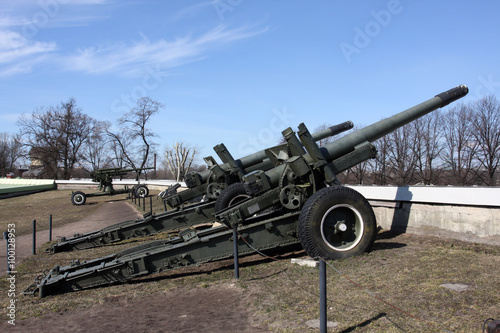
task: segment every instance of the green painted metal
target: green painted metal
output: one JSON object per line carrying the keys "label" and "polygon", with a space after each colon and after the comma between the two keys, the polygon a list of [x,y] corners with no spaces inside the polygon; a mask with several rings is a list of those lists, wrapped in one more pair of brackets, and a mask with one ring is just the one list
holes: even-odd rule
{"label": "green painted metal", "polygon": [[[56,266],[27,289],[24,293],[42,296],[59,292],[111,284],[166,270],[230,258],[233,252],[233,229],[237,230],[240,237],[238,241],[238,251],[241,256],[264,250],[278,248],[301,243],[305,249],[330,258],[345,258],[369,249],[375,237],[376,221],[372,210],[365,198],[355,191],[339,185],[336,175],[350,167],[375,156],[376,152],[372,142],[417,118],[464,96],[469,92],[466,86],[459,86],[405,111],[350,134],[321,148],[316,143],[315,138],[302,123],[299,127],[298,139],[290,128],[282,131],[287,143],[264,151],[260,159],[275,166],[268,170],[257,170],[250,172],[236,160],[226,155],[226,169],[242,174],[243,184],[234,184],[223,190],[215,203],[216,219],[224,224],[212,229],[200,231],[185,229],[174,240],[153,242],[109,256],[82,263],[75,262],[70,266],[62,267]],[[246,194],[236,205],[221,205],[240,194],[242,185]],[[221,146],[221,155],[226,154]]]}
{"label": "green painted metal", "polygon": [[[189,229],[181,236],[169,241],[158,241],[126,250],[126,251],[101,258],[81,263],[76,261],[69,266],[53,268],[43,279],[27,288],[24,294],[36,294],[40,297],[56,293],[112,284],[125,281],[157,272],[231,258],[233,254],[233,231],[223,226],[195,232]],[[297,213],[276,217],[260,216],[250,225],[239,229],[238,249],[240,256],[251,254],[257,250],[262,251],[299,244],[296,232]]]}
{"label": "green painted metal", "polygon": [[[78,205],[85,204],[85,198],[90,197],[106,195],[114,195],[119,194],[128,193],[132,190],[136,191],[139,187],[139,185],[135,186],[130,190],[127,186],[122,190],[118,190],[114,189],[113,184],[113,177],[121,177],[131,172],[138,172],[138,171],[154,169],[155,168],[145,168],[125,169],[117,167],[118,168],[107,168],[97,169],[91,172],[90,175],[93,182],[98,182],[99,184],[98,188],[100,192],[86,194],[82,192],[78,191],[73,193],[71,198],[72,204]],[[145,187],[145,185],[140,185],[141,187]]]}
{"label": "green painted metal", "polygon": [[[204,159],[208,166],[207,170],[200,172],[192,172],[187,174],[185,181],[188,190],[177,193],[176,188],[161,195],[166,203],[171,207],[177,207],[189,201],[201,196],[206,196],[206,200],[216,200],[222,191],[229,185],[236,182],[240,182],[243,175],[259,170],[271,170],[275,165],[269,155],[269,150],[283,150],[287,145],[281,145],[257,152],[235,160],[223,144],[219,144],[213,148],[223,163],[219,165],[211,156]],[[354,123],[347,121],[312,134],[313,140],[318,141],[339,134],[352,128]]]}
{"label": "green painted metal", "polygon": [[172,232],[187,228],[192,226],[214,221],[214,208],[215,202],[204,202],[182,207],[155,215],[147,214],[144,218],[126,221],[92,232],[61,239],[58,243],[52,245],[46,252],[56,253],[65,251],[80,250],[107,245],[125,240],[152,235],[166,231]]}
{"label": "green painted metal", "polygon": [[[211,175],[207,183],[195,183],[199,176],[196,172],[188,174],[188,179],[195,179],[190,182],[198,185],[193,185],[187,190],[177,193],[180,184],[173,185],[161,194],[163,198],[174,210],[130,221],[124,221],[100,230],[63,239],[46,250],[53,253],[57,252],[84,249],[106,245],[128,239],[150,235],[160,232],[171,232],[199,224],[210,223],[214,222],[214,207],[216,198],[226,186],[241,180],[244,172],[222,143],[213,148],[225,164],[224,168],[218,165],[212,157],[205,158]],[[103,189],[107,186],[111,186],[112,176],[123,175],[136,169],[123,170],[119,168],[98,169],[93,174],[94,181],[100,180],[103,185],[99,188]],[[352,122],[344,122],[314,134],[316,140],[335,135],[352,128]],[[183,207],[190,200],[205,195],[209,201],[190,205]],[[108,195],[107,191],[92,195]],[[265,168],[270,168],[273,164],[267,163]]]}

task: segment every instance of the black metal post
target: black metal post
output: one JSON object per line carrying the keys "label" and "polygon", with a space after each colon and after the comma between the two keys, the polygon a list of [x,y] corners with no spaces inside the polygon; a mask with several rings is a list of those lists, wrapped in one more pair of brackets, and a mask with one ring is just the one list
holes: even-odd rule
{"label": "black metal post", "polygon": [[50,214],[49,217],[49,241],[52,241],[52,214]]}
{"label": "black metal post", "polygon": [[326,298],[327,294],[326,285],[326,265],[325,261],[321,258],[319,258],[319,276],[320,298],[320,333],[327,333],[327,319]]}
{"label": "black metal post", "polygon": [[36,220],[37,219],[33,220],[33,247],[32,251],[33,255],[36,255]]}
{"label": "black metal post", "polygon": [[235,275],[235,279],[239,279],[239,264],[238,245],[238,241],[237,228],[235,225],[233,228],[233,237],[234,265]]}
{"label": "black metal post", "polygon": [[145,197],[142,197],[143,201],[143,211],[145,211]]}
{"label": "black metal post", "polygon": [[10,274],[11,269],[10,271],[9,253],[9,234],[6,230],[3,234],[3,237],[6,241],[6,248],[7,266],[7,274]]}
{"label": "black metal post", "polygon": [[150,202],[150,213],[152,214],[153,209],[152,208],[152,196],[149,196]]}
{"label": "black metal post", "polygon": [[[138,201],[139,202],[138,205],[140,208],[141,206],[141,199],[139,196]],[[137,197],[137,196],[136,195],[136,197]]]}

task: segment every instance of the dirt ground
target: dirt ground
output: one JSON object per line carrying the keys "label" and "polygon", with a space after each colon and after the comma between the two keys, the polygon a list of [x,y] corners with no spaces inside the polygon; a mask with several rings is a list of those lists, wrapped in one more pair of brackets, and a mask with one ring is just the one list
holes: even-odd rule
{"label": "dirt ground", "polygon": [[[178,290],[137,297],[128,295],[108,297],[103,303],[91,308],[54,312],[41,317],[19,320],[14,327],[6,322],[0,323],[0,332],[7,332],[124,332],[132,330],[138,332],[267,332],[260,328],[251,311],[241,289],[229,284],[201,289],[182,288]],[[129,219],[134,219],[141,215],[131,205],[123,201],[117,201],[106,205],[80,222],[69,224],[53,230],[53,240],[65,236],[72,236],[75,232],[83,233],[97,230],[109,225]],[[32,234],[17,238],[16,251],[18,260],[29,256],[32,251]],[[40,246],[48,240],[48,230],[37,233],[37,245]],[[5,253],[0,253],[1,267],[5,267]]]}
{"label": "dirt ground", "polygon": [[[58,240],[62,237],[70,237],[77,233],[81,234],[101,229],[107,226],[112,225],[118,222],[135,219],[142,216],[132,205],[125,201],[110,201],[98,210],[80,221],[63,225],[52,230],[52,240]],[[23,259],[32,254],[33,244],[33,239],[32,234],[16,236],[16,258],[18,263]],[[49,240],[49,230],[43,230],[36,233],[36,247],[39,248]],[[3,274],[6,266],[6,246],[0,246],[0,266]]]}
{"label": "dirt ground", "polygon": [[[52,296],[42,299],[19,295],[18,316],[15,327],[7,323],[4,305],[0,327],[0,332],[255,332],[317,332],[318,328],[309,328],[308,321],[317,320],[317,294],[318,278],[317,269],[290,265],[290,258],[306,257],[305,252],[299,249],[295,252],[280,253],[279,260],[264,259],[257,255],[241,258],[242,279],[234,281],[231,260],[183,268],[178,271],[164,272],[119,285]],[[408,234],[396,234],[380,232],[372,252],[334,263],[336,267],[370,290],[369,294],[329,268],[328,317],[339,324],[329,332],[436,332],[444,330],[458,332],[480,332],[485,318],[500,316],[498,310],[500,281],[496,273],[500,263],[500,249],[494,247]],[[137,211],[126,202],[109,203],[68,229],[55,231],[54,240],[59,236],[71,236],[78,225],[80,234],[104,227],[103,218],[110,224],[137,217]],[[442,284],[458,284],[467,286],[467,291],[447,290]],[[408,312],[403,312],[373,297],[374,293]],[[31,254],[31,241],[16,244],[28,248],[24,250]],[[26,265],[36,263],[32,255],[25,260]],[[26,284],[19,275],[19,288]],[[47,257],[37,256],[38,262]],[[2,304],[9,300],[3,295]]]}
{"label": "dirt ground", "polygon": [[131,296],[116,296],[105,299],[103,304],[87,309],[51,313],[40,318],[34,318],[18,321],[14,327],[5,323],[0,324],[0,330],[4,332],[125,332],[133,331],[140,332],[264,332],[252,318],[250,309],[246,308],[247,303],[241,291],[233,285],[220,286],[194,290],[184,289],[173,292],[163,293],[158,293],[148,296],[135,297]]}

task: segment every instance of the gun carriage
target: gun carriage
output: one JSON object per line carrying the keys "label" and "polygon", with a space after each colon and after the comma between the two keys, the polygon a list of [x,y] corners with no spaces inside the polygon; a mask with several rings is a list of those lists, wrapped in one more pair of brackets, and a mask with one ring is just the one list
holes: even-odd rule
{"label": "gun carriage", "polygon": [[[149,193],[149,190],[145,184],[138,184],[129,189],[127,185],[122,189],[114,189],[113,184],[113,178],[118,176],[121,178],[125,175],[131,172],[135,172],[152,169],[154,168],[138,168],[134,169],[112,168],[105,168],[103,169],[96,169],[90,173],[93,182],[98,182],[99,184],[98,188],[100,192],[92,193],[86,193],[79,191],[72,192],[71,201],[74,205],[85,205],[87,197],[92,197],[106,195],[114,195],[126,193],[132,193],[140,197],[147,197]],[[139,181],[138,176],[135,180]]]}
{"label": "gun carriage", "polygon": [[[361,194],[350,188],[342,186],[337,179],[336,175],[376,155],[376,150],[372,142],[416,119],[463,97],[468,93],[468,87],[461,85],[393,116],[346,135],[322,147],[318,146],[304,124],[300,124],[297,135],[291,128],[282,131],[286,144],[268,149],[259,153],[261,164],[270,163],[272,167],[264,169],[254,165],[252,171],[236,168],[236,172],[242,172],[241,181],[230,184],[217,195],[214,208],[216,221],[222,222],[220,226],[198,231],[188,229],[182,230],[176,238],[148,243],[105,257],[84,262],[75,261],[69,266],[57,266],[39,278],[25,290],[25,294],[36,294],[40,297],[55,293],[107,285],[125,281],[157,272],[229,258],[233,257],[233,247],[237,248],[240,256],[262,251],[301,244],[309,256],[332,260],[351,257],[370,250],[376,235],[376,221],[372,207]],[[196,183],[202,183],[209,173],[199,173]],[[233,231],[237,232],[238,237],[233,237]]]}
{"label": "gun carriage", "polygon": [[[54,253],[65,251],[84,249],[107,245],[129,239],[153,235],[160,232],[175,232],[196,225],[205,224],[214,222],[215,206],[215,201],[223,190],[228,186],[237,182],[241,182],[244,174],[257,170],[268,170],[274,167],[264,150],[235,160],[223,144],[219,144],[213,148],[223,162],[220,166],[211,155],[204,159],[208,166],[207,170],[200,172],[191,172],[186,175],[186,184],[189,189],[179,192],[180,184],[175,184],[158,195],[173,209],[157,214],[146,213],[143,217],[135,220],[124,221],[99,230],[71,237],[64,237],[45,251]],[[336,135],[352,128],[354,123],[347,121],[313,134],[313,140],[318,141]],[[203,197],[203,202],[190,204],[191,200]],[[284,149],[286,145],[281,145],[271,148],[275,150]]]}

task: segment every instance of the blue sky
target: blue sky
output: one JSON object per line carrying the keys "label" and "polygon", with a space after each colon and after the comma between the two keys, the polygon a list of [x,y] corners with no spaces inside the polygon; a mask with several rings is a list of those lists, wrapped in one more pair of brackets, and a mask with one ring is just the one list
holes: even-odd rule
{"label": "blue sky", "polygon": [[151,123],[161,150],[179,140],[201,148],[200,156],[215,155],[211,147],[223,142],[235,158],[275,144],[279,140],[281,130],[304,122],[311,131],[324,123],[334,124],[348,120],[360,125],[367,125],[419,103],[459,84],[468,84],[471,93],[461,101],[466,102],[491,94],[500,96],[499,1],[439,1],[409,0],[357,1],[306,1],[222,0],[218,1],[102,0],[3,0],[0,7],[0,132],[17,133],[16,118],[41,106],[55,106],[73,96],[84,112],[97,119],[115,122],[141,97],[148,96],[166,105]]}

